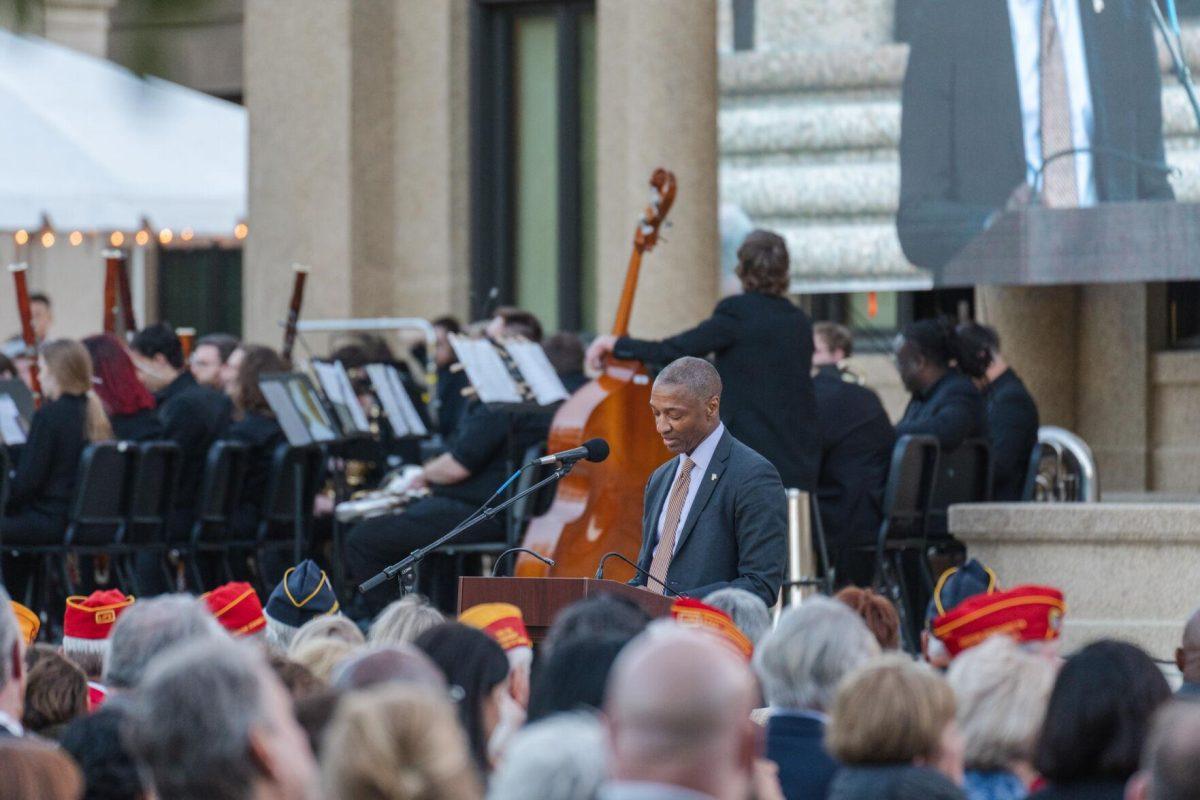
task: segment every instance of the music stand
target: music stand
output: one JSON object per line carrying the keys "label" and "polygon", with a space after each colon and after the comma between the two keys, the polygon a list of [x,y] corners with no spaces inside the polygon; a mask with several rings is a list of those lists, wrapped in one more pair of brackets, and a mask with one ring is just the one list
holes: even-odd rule
{"label": "music stand", "polygon": [[369,436],[371,432],[369,422],[359,402],[348,375],[341,361],[329,361],[315,360],[311,362],[313,371],[343,435],[347,438],[359,435]]}
{"label": "music stand", "polygon": [[392,364],[368,364],[365,369],[395,439],[416,438],[424,438],[430,434],[418,411],[409,396],[397,369]]}
{"label": "music stand", "polygon": [[502,343],[539,406],[547,406],[567,399],[569,394],[540,344],[524,339],[510,339]]}
{"label": "music stand", "polygon": [[259,385],[262,392],[290,444],[299,447],[336,442],[338,438],[338,430],[327,412],[317,391],[307,375],[293,373],[272,373],[261,376]]}

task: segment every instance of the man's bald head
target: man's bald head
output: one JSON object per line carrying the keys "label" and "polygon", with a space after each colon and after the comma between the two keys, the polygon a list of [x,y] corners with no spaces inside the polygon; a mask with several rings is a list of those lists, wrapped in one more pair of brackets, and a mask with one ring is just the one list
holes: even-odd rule
{"label": "man's bald head", "polygon": [[690,397],[702,404],[713,397],[719,398],[722,392],[722,382],[716,368],[706,360],[689,356],[685,356],[670,363],[658,375],[654,383],[655,387],[679,387],[685,390]]}
{"label": "man's bald head", "polygon": [[674,453],[691,453],[720,423],[719,413],[722,384],[716,369],[705,360],[692,357],[683,357],[671,363],[659,373],[652,388],[650,404],[656,423],[656,427],[667,449]]}
{"label": "man's bald head", "polygon": [[686,787],[718,797],[739,796],[748,781],[755,752],[755,730],[749,716],[756,702],[755,684],[747,663],[711,636],[670,623],[656,623],[626,647],[615,663],[607,688],[605,710],[608,717],[614,763],[613,774],[619,780],[653,781]]}
{"label": "man's bald head", "polygon": [[1200,703],[1189,700],[1172,702],[1162,707],[1156,717],[1143,754],[1141,770],[1130,782],[1128,796],[1140,800],[1194,800],[1200,794]]}

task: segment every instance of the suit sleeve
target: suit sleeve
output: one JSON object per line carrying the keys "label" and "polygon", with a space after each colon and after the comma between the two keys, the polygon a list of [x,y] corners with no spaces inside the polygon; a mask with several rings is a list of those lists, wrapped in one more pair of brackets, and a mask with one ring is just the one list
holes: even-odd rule
{"label": "suit sleeve", "polygon": [[[1156,163],[1165,163],[1162,110],[1162,86],[1152,23],[1147,5],[1141,24],[1136,26],[1136,36],[1141,40],[1129,50],[1139,62],[1134,68],[1134,74],[1139,76],[1137,96],[1137,149],[1139,158]],[[1137,198],[1145,200],[1172,200],[1175,196],[1166,174],[1154,170],[1138,169]]]}
{"label": "suit sleeve", "polygon": [[998,209],[984,205],[961,202],[954,197],[952,188],[954,107],[953,102],[954,68],[951,49],[947,44],[953,32],[944,29],[944,24],[935,24],[931,21],[913,42],[903,87],[900,150],[900,198],[897,219],[897,232],[903,251],[910,262],[931,269],[941,268],[973,238],[985,229],[989,218]]}
{"label": "suit sleeve", "polygon": [[730,311],[719,304],[712,317],[693,328],[661,341],[640,340],[621,336],[614,347],[614,354],[617,358],[630,359],[656,364],[666,364],[684,356],[704,357],[711,353],[723,350],[732,345],[736,337],[737,321]]}
{"label": "suit sleeve", "polygon": [[769,607],[774,605],[778,597],[787,558],[787,520],[786,497],[781,480],[773,467],[764,462],[745,478],[741,479],[735,502],[734,523],[738,546],[738,577],[731,581],[712,584],[694,589],[688,593],[696,597],[703,597],[712,592],[727,587],[741,588],[757,595]]}

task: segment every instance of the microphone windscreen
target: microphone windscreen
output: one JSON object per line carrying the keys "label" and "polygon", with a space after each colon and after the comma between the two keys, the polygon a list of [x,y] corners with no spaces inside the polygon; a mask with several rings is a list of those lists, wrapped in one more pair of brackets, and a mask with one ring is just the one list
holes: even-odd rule
{"label": "microphone windscreen", "polygon": [[583,446],[587,451],[586,461],[594,462],[602,462],[608,457],[610,450],[607,441],[601,438],[594,438],[584,443]]}

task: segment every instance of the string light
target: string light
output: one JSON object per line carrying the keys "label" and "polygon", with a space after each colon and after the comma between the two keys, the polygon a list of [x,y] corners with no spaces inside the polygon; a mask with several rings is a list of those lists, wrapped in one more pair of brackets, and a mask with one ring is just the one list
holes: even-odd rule
{"label": "string light", "polygon": [[56,240],[54,233],[52,231],[46,230],[41,235],[40,240],[43,247],[48,248],[52,247]]}
{"label": "string light", "polygon": [[248,236],[248,226],[244,223],[238,223],[234,229],[234,235],[236,239],[243,240]]}
{"label": "string light", "polygon": [[180,238],[184,241],[189,241],[192,239],[194,234],[192,228],[185,228],[181,231]]}
{"label": "string light", "polygon": [[82,243],[83,239],[83,234],[79,231],[74,231],[69,234],[69,241],[72,246],[78,246]]}
{"label": "string light", "polygon": [[173,233],[168,227],[159,231],[159,242],[164,245],[170,244],[174,237]]}
{"label": "string light", "polygon": [[20,229],[14,235],[14,239],[17,245],[25,245],[29,240],[29,234],[25,229]]}
{"label": "string light", "polygon": [[139,230],[135,235],[135,241],[137,245],[144,246],[148,244],[150,239],[150,235],[148,231],[144,230]]}
{"label": "string light", "polygon": [[124,243],[125,237],[121,231],[113,231],[109,237],[110,245],[114,247],[119,247]]}

